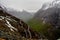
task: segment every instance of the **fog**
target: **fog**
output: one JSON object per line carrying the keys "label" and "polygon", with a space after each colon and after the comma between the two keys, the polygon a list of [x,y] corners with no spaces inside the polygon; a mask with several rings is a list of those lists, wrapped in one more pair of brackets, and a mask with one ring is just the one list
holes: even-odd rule
{"label": "fog", "polygon": [[8,8],[14,8],[14,9],[22,11],[23,9],[28,11],[31,12],[35,12],[41,8],[42,4],[46,3],[44,2],[50,2],[54,0],[0,0],[0,3],[7,7]]}

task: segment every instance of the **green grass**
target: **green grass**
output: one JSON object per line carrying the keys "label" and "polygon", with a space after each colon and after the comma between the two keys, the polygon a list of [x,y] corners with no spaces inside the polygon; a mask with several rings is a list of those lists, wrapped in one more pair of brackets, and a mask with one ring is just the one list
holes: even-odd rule
{"label": "green grass", "polygon": [[[49,23],[45,23],[46,24],[42,23],[42,20],[32,19],[28,21],[27,24],[30,25],[31,28],[36,31],[43,35],[46,38],[54,39],[54,37],[56,33],[60,33],[60,31],[59,31],[60,29],[57,29],[57,30],[52,30],[54,27],[52,26],[52,24]],[[55,32],[57,32],[55,33]],[[55,33],[55,34],[54,33]]]}
{"label": "green grass", "polygon": [[50,29],[50,24],[45,23],[47,24],[43,24],[41,20],[39,21],[36,19],[32,19],[28,21],[27,24],[31,26],[31,28],[38,32],[42,33],[46,33],[48,29],[49,27]]}

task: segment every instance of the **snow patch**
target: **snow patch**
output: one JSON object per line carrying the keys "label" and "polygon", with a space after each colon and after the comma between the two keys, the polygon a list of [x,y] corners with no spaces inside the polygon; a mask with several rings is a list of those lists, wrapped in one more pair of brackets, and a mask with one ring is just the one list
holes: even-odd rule
{"label": "snow patch", "polygon": [[6,20],[6,24],[7,23],[6,25],[10,28],[11,31],[17,30],[16,31],[18,30],[10,24],[8,20]]}
{"label": "snow patch", "polygon": [[50,3],[44,3],[42,7],[43,10],[47,10],[49,8],[53,7],[57,7],[58,8],[59,7],[60,9],[60,0],[55,0]]}
{"label": "snow patch", "polygon": [[2,16],[0,16],[0,20],[3,20],[5,18]]}

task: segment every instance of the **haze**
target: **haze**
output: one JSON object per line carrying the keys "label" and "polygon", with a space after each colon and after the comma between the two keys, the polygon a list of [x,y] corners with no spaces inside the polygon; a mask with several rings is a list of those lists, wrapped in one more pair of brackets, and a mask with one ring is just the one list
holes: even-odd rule
{"label": "haze", "polygon": [[42,4],[46,3],[44,2],[50,2],[54,0],[0,0],[0,3],[4,5],[5,7],[9,8],[13,8],[17,10],[21,10],[19,11],[25,10],[31,12],[35,12],[41,8]]}

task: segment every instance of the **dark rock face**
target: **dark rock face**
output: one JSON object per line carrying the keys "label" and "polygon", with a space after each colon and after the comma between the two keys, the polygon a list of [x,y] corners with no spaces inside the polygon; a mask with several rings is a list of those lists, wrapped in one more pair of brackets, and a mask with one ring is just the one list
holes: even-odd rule
{"label": "dark rock face", "polygon": [[[17,18],[9,14],[5,11],[4,11],[2,7],[0,7],[0,38],[4,38],[10,40],[22,40],[23,37],[27,38],[31,38],[40,39],[40,34],[34,31],[25,23],[20,19]],[[34,34],[34,35],[33,36],[33,34]]]}

